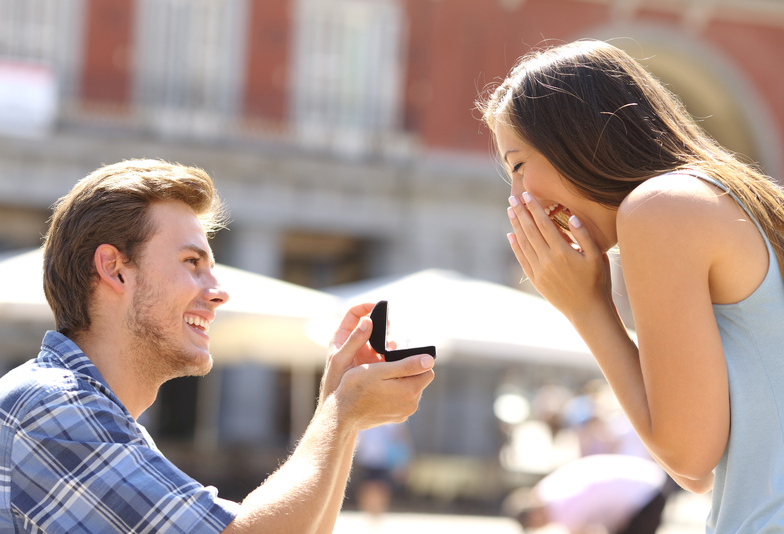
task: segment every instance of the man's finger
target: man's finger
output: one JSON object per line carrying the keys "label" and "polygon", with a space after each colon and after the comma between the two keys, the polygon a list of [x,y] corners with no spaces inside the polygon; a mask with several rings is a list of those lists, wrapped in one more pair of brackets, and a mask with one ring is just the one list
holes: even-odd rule
{"label": "man's finger", "polygon": [[340,349],[358,325],[362,317],[366,316],[371,312],[374,305],[373,303],[363,303],[354,306],[349,309],[344,316],[333,337],[330,345],[336,349]]}
{"label": "man's finger", "polygon": [[360,317],[356,326],[349,334],[346,340],[332,356],[332,365],[337,364],[347,368],[354,360],[356,355],[365,345],[368,341],[370,337],[372,329],[372,321],[366,316]]}
{"label": "man's finger", "polygon": [[382,378],[387,379],[400,378],[418,375],[429,371],[434,367],[435,359],[431,356],[427,354],[409,356],[398,361],[386,362],[379,366],[383,375]]}

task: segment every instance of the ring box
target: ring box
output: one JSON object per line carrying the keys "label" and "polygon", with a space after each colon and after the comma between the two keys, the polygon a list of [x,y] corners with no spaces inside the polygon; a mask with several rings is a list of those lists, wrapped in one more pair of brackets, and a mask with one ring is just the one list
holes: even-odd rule
{"label": "ring box", "polygon": [[377,303],[372,310],[370,316],[373,326],[369,342],[372,348],[378,353],[384,356],[386,362],[397,361],[407,357],[415,355],[428,354],[435,358],[436,356],[436,346],[427,346],[395,350],[388,350],[386,342],[388,321],[388,303],[385,299]]}

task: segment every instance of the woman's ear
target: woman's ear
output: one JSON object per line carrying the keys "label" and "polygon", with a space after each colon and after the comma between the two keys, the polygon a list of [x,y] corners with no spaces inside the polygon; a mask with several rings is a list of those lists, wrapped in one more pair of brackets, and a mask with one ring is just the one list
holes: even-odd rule
{"label": "woman's ear", "polygon": [[125,291],[125,280],[123,276],[125,269],[124,256],[114,245],[104,244],[97,247],[94,256],[94,262],[99,278],[108,285],[115,291],[121,293]]}

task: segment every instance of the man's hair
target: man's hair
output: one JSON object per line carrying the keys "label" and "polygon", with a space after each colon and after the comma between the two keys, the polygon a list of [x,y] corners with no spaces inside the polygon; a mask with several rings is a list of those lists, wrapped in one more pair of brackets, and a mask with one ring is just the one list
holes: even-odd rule
{"label": "man's hair", "polygon": [[95,288],[97,273],[94,263],[94,255],[98,245],[107,244],[115,246],[129,264],[134,264],[146,243],[156,230],[148,214],[151,203],[162,201],[181,201],[190,207],[201,221],[206,233],[210,236],[225,224],[224,212],[211,179],[203,169],[155,160],[128,160],[99,168],[78,182],[71,191],[55,203],[44,245],[44,292],[55,318],[55,326],[58,331],[69,336],[88,330],[90,325],[90,299]]}

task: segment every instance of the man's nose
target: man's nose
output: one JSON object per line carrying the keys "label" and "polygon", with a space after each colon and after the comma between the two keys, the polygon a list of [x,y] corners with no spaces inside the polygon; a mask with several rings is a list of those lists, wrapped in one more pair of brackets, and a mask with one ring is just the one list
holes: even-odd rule
{"label": "man's nose", "polygon": [[213,275],[211,287],[206,290],[205,299],[211,302],[214,306],[219,306],[225,303],[229,300],[229,295],[227,291],[223,289],[223,288],[216,278]]}

